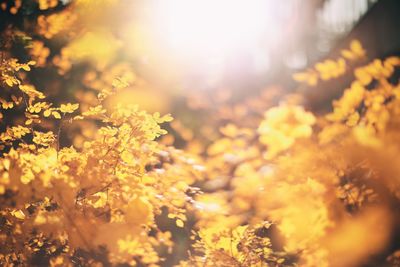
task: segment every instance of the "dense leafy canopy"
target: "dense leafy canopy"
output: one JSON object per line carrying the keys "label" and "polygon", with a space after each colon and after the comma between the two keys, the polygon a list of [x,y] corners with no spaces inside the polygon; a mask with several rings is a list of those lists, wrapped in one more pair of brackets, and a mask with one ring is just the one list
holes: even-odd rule
{"label": "dense leafy canopy", "polygon": [[[117,0],[99,1],[15,0],[0,1],[1,15],[9,19],[1,31],[0,94],[0,129],[0,265],[7,266],[272,266],[368,266],[398,265],[400,261],[399,227],[400,169],[400,88],[398,77],[400,57],[370,60],[360,42],[355,39],[338,59],[324,61],[305,71],[294,75],[294,79],[317,90],[320,83],[351,73],[354,79],[339,99],[333,100],[331,112],[320,114],[306,108],[301,93],[282,94],[272,87],[256,96],[232,102],[229,90],[217,90],[211,103],[202,92],[187,93],[184,100],[192,125],[182,113],[161,115],[158,111],[146,111],[123,99],[134,91],[136,99],[157,99],[143,91],[145,87],[154,93],[154,89],[129,61],[117,55],[130,44],[116,33],[115,25],[107,25],[106,13],[121,9]],[[145,53],[140,34],[136,33],[134,46],[137,54]],[[169,110],[160,104],[160,110]]]}

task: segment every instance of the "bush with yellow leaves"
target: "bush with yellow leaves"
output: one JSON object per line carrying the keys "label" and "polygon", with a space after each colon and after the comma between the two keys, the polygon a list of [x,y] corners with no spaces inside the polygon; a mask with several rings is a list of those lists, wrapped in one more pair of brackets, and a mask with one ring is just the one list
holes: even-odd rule
{"label": "bush with yellow leaves", "polygon": [[[55,107],[51,103],[44,101],[44,95],[17,77],[20,70],[28,71],[30,63],[25,65],[9,59],[1,64],[8,72],[2,72],[3,85],[15,99],[22,98],[27,101],[13,101],[4,108],[25,111],[25,120],[21,125],[8,126],[0,136],[3,152],[0,162],[1,175],[0,184],[1,210],[1,264],[10,266],[23,264],[42,265],[83,265],[121,263],[136,264],[140,263],[152,265],[162,261],[156,250],[163,246],[171,248],[170,233],[158,229],[155,219],[166,208],[179,227],[184,227],[186,205],[190,205],[189,185],[199,174],[194,160],[178,151],[158,144],[154,139],[166,133],[159,124],[171,121],[171,115],[161,116],[157,113],[152,114],[139,110],[137,106],[117,106],[111,110],[104,110],[100,98],[99,105],[79,114],[79,105],[68,103]],[[82,120],[96,120],[101,124],[94,139],[85,141],[83,147],[79,150],[73,147],[60,147],[60,137],[63,133],[63,125]],[[58,126],[52,131],[41,131],[39,126],[47,121],[58,121]],[[7,82],[10,76],[14,78],[13,82]]]}
{"label": "bush with yellow leaves", "polygon": [[[205,157],[206,179],[201,186],[206,192],[196,198],[197,227],[195,252],[187,261],[181,262],[181,266],[362,266],[397,266],[400,245],[396,239],[399,234],[398,222],[400,215],[398,210],[400,183],[398,177],[400,162],[400,149],[399,114],[400,100],[398,95],[399,83],[395,78],[399,69],[400,57],[390,57],[383,60],[375,60],[354,70],[354,80],[340,99],[333,101],[333,111],[321,116],[305,110],[298,97],[288,96],[277,106],[266,109],[264,118],[260,118],[258,129],[244,126],[239,122],[220,127],[221,136],[209,146]],[[350,50],[342,52],[346,59],[356,59],[349,54],[359,52],[364,56],[365,51],[357,41],[353,41]],[[337,76],[332,74],[329,79]]]}
{"label": "bush with yellow leaves", "polygon": [[[192,125],[185,125],[182,114],[173,114],[179,119],[172,122],[171,115],[144,111],[136,105],[114,102],[133,84],[139,86],[148,85],[128,62],[116,60],[122,42],[104,28],[85,25],[99,20],[96,12],[108,13],[99,7],[105,5],[110,9],[119,1],[74,1],[70,5],[58,0],[18,1],[1,1],[1,9],[9,15],[26,19],[21,29],[13,25],[2,30],[0,73],[0,121],[0,265],[5,266],[234,266],[241,267],[264,266],[398,266],[400,259],[399,229],[400,167],[400,86],[398,80],[400,58],[375,59],[361,67],[360,62],[368,62],[366,51],[357,39],[335,60],[326,60],[303,72],[294,75],[294,79],[317,90],[318,83],[352,73],[353,79],[340,98],[334,101],[330,112],[322,115],[307,107],[298,93],[284,96],[271,89],[258,96],[230,104],[228,91],[217,91],[213,102],[207,103],[199,91],[186,96],[188,109],[203,111],[208,119],[196,131]],[[179,138],[183,140],[183,151],[172,147]],[[86,8],[97,10],[88,18],[81,15]],[[90,49],[94,41],[98,44],[97,50]],[[23,56],[14,51],[23,48]],[[25,18],[23,12],[34,14]],[[68,88],[59,84],[72,84]]]}

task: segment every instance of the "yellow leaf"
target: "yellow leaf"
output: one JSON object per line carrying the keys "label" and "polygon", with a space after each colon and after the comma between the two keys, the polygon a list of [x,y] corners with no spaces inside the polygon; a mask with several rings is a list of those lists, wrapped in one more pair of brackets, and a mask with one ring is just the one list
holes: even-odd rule
{"label": "yellow leaf", "polygon": [[348,50],[346,49],[341,51],[342,56],[347,59],[352,61],[360,59],[364,57],[365,57],[366,53],[365,49],[362,47],[361,43],[357,40],[353,40],[350,44],[350,49]]}
{"label": "yellow leaf", "polygon": [[9,102],[3,101],[2,104],[2,108],[4,109],[8,109],[13,108],[14,105],[13,102]]}
{"label": "yellow leaf", "polygon": [[59,112],[55,111],[52,112],[53,117],[57,119],[61,119],[61,116]]}
{"label": "yellow leaf", "polygon": [[359,57],[361,57],[365,55],[365,51],[360,42],[361,41],[356,40],[352,40],[350,44],[350,48],[354,54],[355,54]]}
{"label": "yellow leaf", "polygon": [[177,219],[176,221],[176,225],[181,228],[185,227],[184,226],[184,222],[180,219]]}
{"label": "yellow leaf", "polygon": [[13,79],[9,78],[5,80],[5,82],[8,86],[12,87],[14,83]]}
{"label": "yellow leaf", "polygon": [[106,193],[104,192],[99,192],[93,195],[96,197],[98,197],[98,199],[93,203],[92,204],[94,208],[99,208],[104,207],[107,203],[107,198],[108,198]]}
{"label": "yellow leaf", "polygon": [[171,122],[173,120],[173,116],[172,118],[171,114],[167,114],[165,115],[161,118],[163,121],[164,122]]}
{"label": "yellow leaf", "polygon": [[372,80],[372,76],[363,68],[357,68],[354,72],[354,74],[359,81],[360,81],[362,85],[366,85],[370,84]]}
{"label": "yellow leaf", "polygon": [[49,109],[47,110],[45,110],[43,114],[45,117],[49,117],[51,114],[51,110]]}
{"label": "yellow leaf", "polygon": [[135,156],[131,155],[133,154],[127,151],[123,151],[121,154],[121,159],[128,164],[130,164],[134,163],[135,158],[133,157]]}
{"label": "yellow leaf", "polygon": [[79,104],[74,104],[68,103],[66,104],[61,104],[60,109],[61,112],[64,113],[73,113],[77,108],[78,110]]}
{"label": "yellow leaf", "polygon": [[355,59],[354,55],[351,51],[347,50],[342,50],[341,53],[344,58],[351,60]]}
{"label": "yellow leaf", "polygon": [[30,71],[31,69],[29,65],[23,65],[20,67],[26,71]]}
{"label": "yellow leaf", "polygon": [[315,86],[318,82],[318,75],[315,71],[311,70],[307,70],[306,72],[302,72],[296,73],[293,75],[293,79],[298,82],[302,82],[306,83],[310,86]]}
{"label": "yellow leaf", "polygon": [[15,211],[11,211],[11,215],[21,220],[24,220],[25,219],[25,215],[22,210],[13,210]]}

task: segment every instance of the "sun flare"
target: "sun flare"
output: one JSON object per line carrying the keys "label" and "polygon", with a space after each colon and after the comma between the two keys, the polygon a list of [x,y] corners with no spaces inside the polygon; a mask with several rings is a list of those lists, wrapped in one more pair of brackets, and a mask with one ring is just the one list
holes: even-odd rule
{"label": "sun flare", "polygon": [[158,20],[159,26],[162,30],[163,39],[175,50],[184,53],[217,54],[231,52],[257,45],[267,26],[266,8],[268,8],[266,0],[259,0],[248,1],[240,0],[233,1],[225,0],[205,0],[201,1],[193,0],[170,0],[157,4],[158,15],[156,16]]}

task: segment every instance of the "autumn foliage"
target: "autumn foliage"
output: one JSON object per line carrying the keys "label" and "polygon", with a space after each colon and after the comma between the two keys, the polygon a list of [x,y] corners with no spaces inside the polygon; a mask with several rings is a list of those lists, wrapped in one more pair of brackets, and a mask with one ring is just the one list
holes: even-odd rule
{"label": "autumn foliage", "polygon": [[[107,32],[97,15],[106,15],[105,9],[118,10],[118,1],[97,1],[17,0],[1,2],[1,14],[10,21],[2,26],[0,74],[0,130],[0,266],[260,266],[400,266],[399,226],[400,170],[400,91],[399,80],[400,58],[369,59],[360,41],[353,40],[339,58],[322,61],[292,78],[316,91],[321,83],[349,74],[353,79],[340,98],[332,100],[332,108],[325,114],[308,109],[300,92],[284,94],[272,88],[232,103],[226,90],[216,91],[212,104],[202,92],[189,92],[184,99],[188,114],[206,113],[193,118],[199,122],[190,124],[181,113],[149,111],[122,100],[130,90],[150,86],[129,61],[117,56],[119,50],[126,48],[111,30]],[[138,47],[136,53],[145,53]]]}

